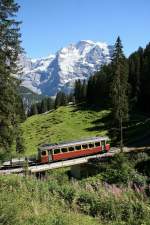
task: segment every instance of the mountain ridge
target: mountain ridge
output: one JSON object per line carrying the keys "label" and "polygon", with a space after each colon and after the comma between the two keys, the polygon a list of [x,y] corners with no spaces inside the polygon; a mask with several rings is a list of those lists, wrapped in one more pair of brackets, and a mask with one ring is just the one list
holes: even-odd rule
{"label": "mountain ridge", "polygon": [[48,57],[44,57],[40,59],[32,59],[28,58],[24,55],[21,55],[19,63],[23,68],[23,73],[20,78],[22,82],[21,85],[28,88],[34,92],[39,94],[51,96],[56,96],[57,92],[61,90],[68,93],[72,90],[75,80],[80,79],[82,80],[90,78],[88,77],[97,71],[98,71],[103,64],[109,64],[113,50],[113,46],[107,44],[102,42],[96,42],[89,40],[82,40],[74,44],[70,44],[66,47],[62,48],[53,55],[51,53]]}

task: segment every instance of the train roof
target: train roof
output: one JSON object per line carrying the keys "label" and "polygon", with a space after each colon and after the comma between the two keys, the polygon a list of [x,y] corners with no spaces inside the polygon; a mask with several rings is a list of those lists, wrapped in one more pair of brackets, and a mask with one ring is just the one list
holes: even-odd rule
{"label": "train roof", "polygon": [[40,150],[50,150],[52,149],[66,147],[76,145],[86,144],[87,143],[100,141],[104,140],[108,140],[110,139],[106,136],[102,137],[95,137],[87,138],[80,140],[73,141],[63,142],[52,144],[45,144],[39,147]]}

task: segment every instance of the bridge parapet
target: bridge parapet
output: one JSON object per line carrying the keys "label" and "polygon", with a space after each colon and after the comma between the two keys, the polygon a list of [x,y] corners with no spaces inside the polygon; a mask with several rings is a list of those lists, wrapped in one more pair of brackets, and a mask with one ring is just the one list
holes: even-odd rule
{"label": "bridge parapet", "polygon": [[[63,167],[67,167],[77,165],[88,163],[90,160],[94,159],[98,159],[102,158],[111,157],[116,154],[118,154],[121,152],[119,148],[113,147],[112,147],[110,152],[102,154],[92,155],[79,158],[71,159],[63,161],[53,162],[48,164],[44,164],[31,166],[28,167],[28,172],[31,173],[37,173],[46,171],[54,169]],[[6,169],[0,168],[0,175],[3,174],[19,173],[23,173],[25,172],[25,168],[21,167],[20,168],[16,168]],[[135,152],[145,151],[150,150],[150,149],[149,145],[148,147],[142,147],[136,148],[138,147],[133,147],[127,148],[129,147],[124,147],[123,150],[124,153]]]}

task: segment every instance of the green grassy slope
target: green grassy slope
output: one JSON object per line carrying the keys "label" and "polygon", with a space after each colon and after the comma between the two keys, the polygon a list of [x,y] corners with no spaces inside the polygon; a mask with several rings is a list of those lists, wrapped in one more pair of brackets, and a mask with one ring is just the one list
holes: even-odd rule
{"label": "green grassy slope", "polygon": [[[50,143],[54,143],[63,141],[67,141],[85,138],[86,137],[99,136],[108,135],[111,139],[111,118],[109,110],[92,109],[78,108],[74,106],[65,106],[52,111],[45,114],[37,115],[30,117],[22,124],[22,128],[24,136],[26,150],[24,155],[31,155],[36,153],[37,149],[41,144]],[[150,146],[150,119],[146,116],[139,114],[135,114],[130,116],[130,120],[127,127],[123,130],[124,140],[124,145],[129,146]]]}
{"label": "green grassy slope", "polygon": [[69,140],[74,140],[97,135],[106,135],[107,133],[104,123],[100,122],[96,122],[97,120],[107,116],[110,112],[107,110],[98,111],[94,110],[85,110],[77,109],[71,105],[67,107],[61,107],[56,110],[50,112],[46,114],[36,115],[29,118],[22,124],[22,127],[24,135],[26,151],[26,154],[34,154],[36,151],[38,146],[45,143],[52,143]]}

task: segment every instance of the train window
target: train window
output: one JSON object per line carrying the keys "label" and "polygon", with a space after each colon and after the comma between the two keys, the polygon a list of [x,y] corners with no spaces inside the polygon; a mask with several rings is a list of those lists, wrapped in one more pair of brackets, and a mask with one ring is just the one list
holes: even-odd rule
{"label": "train window", "polygon": [[60,153],[60,149],[54,149],[54,154],[56,154]]}
{"label": "train window", "polygon": [[82,149],[87,149],[88,148],[87,144],[83,144],[85,145],[82,145]]}
{"label": "train window", "polygon": [[94,148],[94,143],[89,143],[89,148]]}
{"label": "train window", "polygon": [[47,154],[46,151],[42,151],[41,155],[44,156]]}
{"label": "train window", "polygon": [[74,147],[72,145],[70,148],[69,146],[69,151],[74,151]]}
{"label": "train window", "polygon": [[75,146],[76,151],[77,150],[81,150],[81,145],[77,145],[79,146]]}
{"label": "train window", "polygon": [[100,142],[95,142],[95,147],[99,147],[100,146]]}
{"label": "train window", "polygon": [[105,140],[104,140],[102,141],[101,142],[101,146],[105,146]]}
{"label": "train window", "polygon": [[64,153],[68,151],[68,149],[67,148],[63,148],[61,149],[62,153]]}

